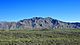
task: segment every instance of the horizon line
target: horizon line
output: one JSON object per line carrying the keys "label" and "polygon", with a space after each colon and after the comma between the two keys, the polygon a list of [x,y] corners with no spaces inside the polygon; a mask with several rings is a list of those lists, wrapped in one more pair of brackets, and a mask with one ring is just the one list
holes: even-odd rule
{"label": "horizon line", "polygon": [[[16,20],[3,20],[1,21],[0,19],[0,22],[17,22],[21,20],[27,19],[31,19],[31,17],[30,18],[24,18]],[[50,17],[50,18],[54,19],[65,22],[69,22],[72,23],[76,22],[80,22],[80,21],[67,21],[54,18]],[[40,17],[43,18],[48,18],[46,17]],[[34,17],[32,17],[32,18],[36,18]],[[49,17],[49,16],[48,15],[48,17]]]}

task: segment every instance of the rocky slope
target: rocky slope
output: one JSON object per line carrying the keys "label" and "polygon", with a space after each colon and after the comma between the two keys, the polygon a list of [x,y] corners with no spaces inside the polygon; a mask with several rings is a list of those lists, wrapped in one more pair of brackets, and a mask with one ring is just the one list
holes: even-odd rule
{"label": "rocky slope", "polygon": [[17,22],[0,22],[0,30],[10,30],[19,29],[17,30],[22,29],[80,29],[80,23],[73,23],[65,22],[54,19],[53,19],[49,17],[45,18],[39,17],[34,17],[30,19],[24,19]]}

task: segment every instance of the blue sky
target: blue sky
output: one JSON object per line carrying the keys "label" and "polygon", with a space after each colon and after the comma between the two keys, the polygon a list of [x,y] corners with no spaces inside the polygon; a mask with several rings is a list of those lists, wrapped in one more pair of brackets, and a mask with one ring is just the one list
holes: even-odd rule
{"label": "blue sky", "polygon": [[38,17],[51,17],[55,19],[57,19],[63,21],[76,22],[80,22],[80,0],[0,0],[0,21],[18,21],[26,18],[27,20],[27,18]]}

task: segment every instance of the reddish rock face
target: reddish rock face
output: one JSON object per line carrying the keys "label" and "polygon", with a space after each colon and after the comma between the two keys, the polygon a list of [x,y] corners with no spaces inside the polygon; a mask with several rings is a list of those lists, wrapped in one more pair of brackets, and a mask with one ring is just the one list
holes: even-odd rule
{"label": "reddish rock face", "polygon": [[34,17],[30,19],[24,19],[17,22],[0,22],[0,30],[5,30],[10,29],[8,30],[21,29],[32,29],[30,30],[37,29],[80,29],[80,23],[73,23],[65,22],[54,19],[53,19],[49,17],[45,18],[39,17]]}

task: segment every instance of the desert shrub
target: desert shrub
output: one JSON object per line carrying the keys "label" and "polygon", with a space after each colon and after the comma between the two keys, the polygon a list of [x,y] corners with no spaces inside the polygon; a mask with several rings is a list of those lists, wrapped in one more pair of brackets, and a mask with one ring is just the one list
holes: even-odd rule
{"label": "desert shrub", "polygon": [[50,29],[46,30],[46,28],[44,31],[40,30],[36,31],[37,30],[10,30],[4,31],[6,30],[0,30],[0,45],[80,45],[80,30],[78,29],[72,30],[74,29],[70,30],[72,29],[68,30],[70,29],[58,30],[60,29],[52,30],[48,30]]}

